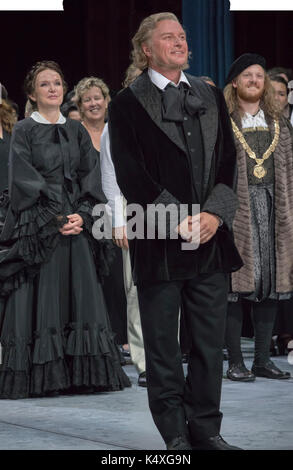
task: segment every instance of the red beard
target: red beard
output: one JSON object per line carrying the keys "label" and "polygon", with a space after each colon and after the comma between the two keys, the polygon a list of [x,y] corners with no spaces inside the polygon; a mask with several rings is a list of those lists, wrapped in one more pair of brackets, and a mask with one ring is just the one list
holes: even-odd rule
{"label": "red beard", "polygon": [[238,85],[237,89],[237,93],[239,97],[240,98],[244,101],[251,103],[255,103],[258,102],[263,94],[264,90],[264,88],[260,89],[255,89],[254,92],[250,92],[246,87],[243,87]]}

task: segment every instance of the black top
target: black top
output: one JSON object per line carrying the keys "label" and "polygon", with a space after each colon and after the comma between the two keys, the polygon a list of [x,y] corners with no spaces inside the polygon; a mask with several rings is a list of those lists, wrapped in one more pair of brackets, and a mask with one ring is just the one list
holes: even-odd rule
{"label": "black top", "polygon": [[[101,185],[99,158],[92,145],[90,137],[83,125],[80,122],[68,119],[65,124],[44,124],[36,122],[32,118],[28,118],[15,124],[11,143],[9,189],[10,193],[12,210],[17,213],[30,208],[41,199],[45,198],[48,204],[58,205],[59,214],[62,210],[64,188],[71,203],[77,210],[81,204],[81,200],[94,200],[100,202],[106,202]],[[66,180],[70,180],[70,185],[66,185]]]}
{"label": "black top", "polygon": [[4,243],[5,250],[0,251],[0,294],[5,295],[16,287],[20,277],[27,274],[28,270],[39,267],[49,256],[59,241],[59,228],[56,222],[59,216],[71,213],[79,213],[84,221],[84,229],[90,236],[93,222],[92,213],[94,205],[98,203],[105,203],[106,199],[102,189],[99,157],[92,144],[89,134],[81,123],[70,119],[64,124],[44,124],[36,122],[30,117],[17,123],[14,127],[11,140],[11,149],[9,157],[9,193],[10,203],[0,239],[0,244]]}
{"label": "black top", "polygon": [[11,137],[9,133],[3,129],[3,138],[0,138],[0,193],[6,189],[7,189],[8,185],[8,163],[9,153],[10,143]]}

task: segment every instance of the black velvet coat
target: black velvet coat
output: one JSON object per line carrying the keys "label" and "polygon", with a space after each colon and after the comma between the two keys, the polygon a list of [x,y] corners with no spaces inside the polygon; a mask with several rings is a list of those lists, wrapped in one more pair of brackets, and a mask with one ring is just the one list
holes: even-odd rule
{"label": "black velvet coat", "polygon": [[[188,251],[182,249],[182,239],[175,240],[170,238],[162,239],[135,239],[130,242],[130,249],[134,280],[136,284],[144,281],[186,279],[194,277],[198,273],[227,272],[235,271],[241,267],[242,262],[233,241],[231,230],[233,218],[237,207],[237,199],[234,192],[236,161],[234,141],[229,118],[222,93],[217,89],[209,86],[199,79],[186,74],[189,81],[198,98],[204,101],[207,111],[199,117],[204,149],[204,172],[202,176],[203,198],[201,210],[215,214],[221,217],[224,223],[213,238],[208,243],[201,245],[198,250]],[[192,182],[187,153],[175,123],[162,120],[161,109],[161,94],[145,72],[133,82],[131,86],[118,94],[111,103],[109,109],[109,126],[111,141],[111,151],[118,183],[128,203],[138,203],[148,210],[148,204],[159,203],[189,204],[197,201],[192,200]]]}

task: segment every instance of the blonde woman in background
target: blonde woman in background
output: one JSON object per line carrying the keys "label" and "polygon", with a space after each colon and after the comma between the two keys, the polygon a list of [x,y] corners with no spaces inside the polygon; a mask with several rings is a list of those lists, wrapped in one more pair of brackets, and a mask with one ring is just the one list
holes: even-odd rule
{"label": "blonde woman in background", "polygon": [[82,119],[82,123],[90,135],[93,144],[98,153],[100,150],[100,140],[105,124],[105,118],[108,105],[110,98],[109,89],[105,83],[101,79],[94,77],[86,77],[79,82],[75,88],[76,102]]}
{"label": "blonde woman in background", "polygon": [[[106,124],[101,140],[101,159],[102,187],[112,211],[112,226],[113,240],[118,247],[122,249],[124,286],[125,290],[127,305],[127,338],[132,361],[138,373],[138,386],[146,387],[145,356],[138,301],[137,290],[133,282],[128,242],[126,228],[126,211],[127,201],[122,195],[116,180],[115,171],[111,157],[110,144],[108,125]],[[127,69],[123,87],[126,88],[143,72],[132,63]]]}
{"label": "blonde woman in background", "polygon": [[[100,156],[100,141],[105,125],[107,114],[108,103],[110,102],[110,97],[109,88],[102,79],[92,76],[83,78],[75,87],[75,102],[80,112],[82,123],[87,130],[91,138],[94,147]],[[120,250],[113,245],[116,254],[115,259],[111,267],[110,275],[104,279],[103,290],[111,323],[113,331],[116,333],[116,341],[120,346],[123,356],[129,359],[129,347],[127,343],[126,318],[126,302],[123,283],[123,277],[122,256]]]}

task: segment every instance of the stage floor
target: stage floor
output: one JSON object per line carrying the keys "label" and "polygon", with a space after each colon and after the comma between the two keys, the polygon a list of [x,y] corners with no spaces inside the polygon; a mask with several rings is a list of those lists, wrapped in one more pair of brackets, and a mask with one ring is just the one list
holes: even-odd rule
{"label": "stage floor", "polygon": [[[94,450],[165,449],[164,443],[152,421],[148,408],[146,389],[137,386],[137,375],[133,365],[127,365],[125,369],[133,384],[132,388],[119,392],[35,399],[15,400],[0,400],[0,450]],[[266,449],[264,450],[293,449],[293,379],[281,381],[259,378],[254,383],[244,383],[232,382],[224,378],[223,382],[221,410],[224,414],[221,435],[230,443],[248,450]],[[251,366],[253,355],[253,341],[243,341],[247,366]],[[287,356],[272,358],[280,368],[290,371],[293,377],[293,366],[288,363]],[[227,369],[227,362],[224,361],[224,373]]]}

